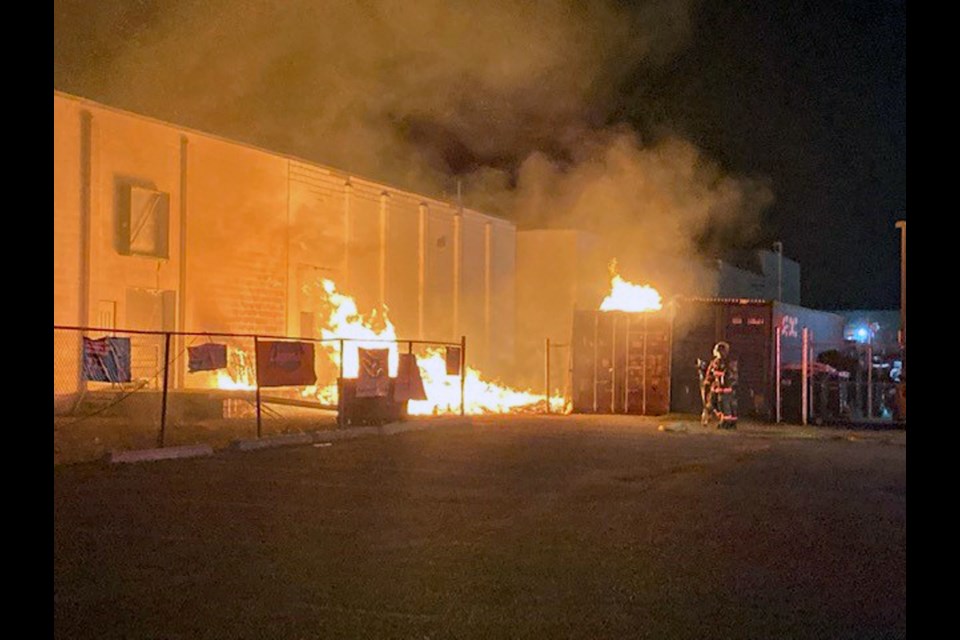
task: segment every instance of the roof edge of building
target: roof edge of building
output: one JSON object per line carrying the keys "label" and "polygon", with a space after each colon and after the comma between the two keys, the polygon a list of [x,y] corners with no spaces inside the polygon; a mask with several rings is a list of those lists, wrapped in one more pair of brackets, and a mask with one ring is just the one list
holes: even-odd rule
{"label": "roof edge of building", "polygon": [[214,133],[197,129],[151,116],[102,103],[92,99],[54,89],[54,96],[125,116],[139,118],[155,124],[173,128],[183,133],[200,136],[245,148],[314,167],[344,178],[346,183],[353,178],[373,183],[383,187],[387,190],[448,205],[452,208],[470,212],[516,227],[516,223],[506,218],[460,205],[454,201],[446,200],[437,196],[420,193],[375,179],[301,157],[230,138]]}

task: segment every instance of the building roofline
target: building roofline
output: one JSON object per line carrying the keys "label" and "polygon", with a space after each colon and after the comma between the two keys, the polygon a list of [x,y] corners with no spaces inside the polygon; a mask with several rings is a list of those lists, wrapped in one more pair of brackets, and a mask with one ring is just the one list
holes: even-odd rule
{"label": "building roofline", "polygon": [[516,227],[516,223],[505,218],[460,205],[456,202],[443,199],[439,197],[420,193],[375,179],[290,154],[273,150],[253,144],[229,138],[218,134],[207,132],[132,111],[101,103],[91,99],[54,89],[54,96],[121,115],[138,118],[159,125],[173,128],[183,133],[199,136],[242,147],[323,170],[337,176],[342,176],[347,183],[352,178],[380,185],[386,190],[418,197],[422,200],[430,200],[448,205],[452,208],[476,214]]}

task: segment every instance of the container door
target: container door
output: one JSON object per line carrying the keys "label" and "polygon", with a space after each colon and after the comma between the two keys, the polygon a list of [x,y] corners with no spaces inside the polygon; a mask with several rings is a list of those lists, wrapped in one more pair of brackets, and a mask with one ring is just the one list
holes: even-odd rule
{"label": "container door", "polygon": [[765,304],[750,304],[746,305],[729,305],[725,307],[726,322],[724,339],[731,345],[731,359],[737,361],[739,382],[737,391],[738,409],[740,415],[764,418],[769,417],[773,399],[770,395],[772,390],[770,335],[770,306]]}

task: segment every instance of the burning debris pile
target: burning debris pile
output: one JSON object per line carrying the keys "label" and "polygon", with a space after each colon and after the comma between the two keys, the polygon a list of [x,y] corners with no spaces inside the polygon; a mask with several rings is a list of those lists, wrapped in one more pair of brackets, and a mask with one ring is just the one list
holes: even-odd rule
{"label": "burning debris pile", "polygon": [[617,271],[617,262],[614,258],[609,265],[611,280],[611,290],[599,307],[600,311],[615,311],[642,312],[657,311],[662,309],[662,301],[659,292],[655,289],[647,285],[638,285],[625,280]]}
{"label": "burning debris pile", "polygon": [[[388,349],[389,377],[397,377],[400,345],[395,327],[390,320],[386,307],[366,314],[361,313],[352,297],[339,291],[332,280],[325,279],[319,282],[319,290],[329,308],[329,314],[320,330],[322,339],[320,351],[327,357],[320,365],[320,379],[330,380],[327,384],[306,387],[300,392],[303,398],[316,399],[321,405],[336,406],[338,393],[336,375],[341,369],[344,378],[355,379],[359,377],[359,349]],[[461,375],[448,375],[446,347],[438,346],[426,347],[418,356],[417,362],[427,399],[408,401],[407,413],[411,415],[435,415],[459,413],[461,401]],[[511,388],[485,379],[479,371],[468,366],[463,386],[465,414],[473,415],[540,411],[544,409],[545,395]],[[230,349],[230,360],[234,365],[218,375],[217,386],[221,389],[255,389],[255,373],[246,353],[238,349]],[[561,411],[564,406],[563,397],[550,397],[550,411]]]}

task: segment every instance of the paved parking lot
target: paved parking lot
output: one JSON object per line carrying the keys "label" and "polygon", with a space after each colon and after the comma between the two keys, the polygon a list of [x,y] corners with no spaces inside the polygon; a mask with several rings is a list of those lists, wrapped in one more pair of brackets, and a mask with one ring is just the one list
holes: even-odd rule
{"label": "paved parking lot", "polygon": [[737,432],[706,431],[691,423],[644,418],[540,416],[448,421],[431,430],[248,452],[222,451],[212,457],[125,465],[81,464],[54,468],[54,621],[57,638],[897,638],[906,635],[906,432],[860,432],[742,425]]}

